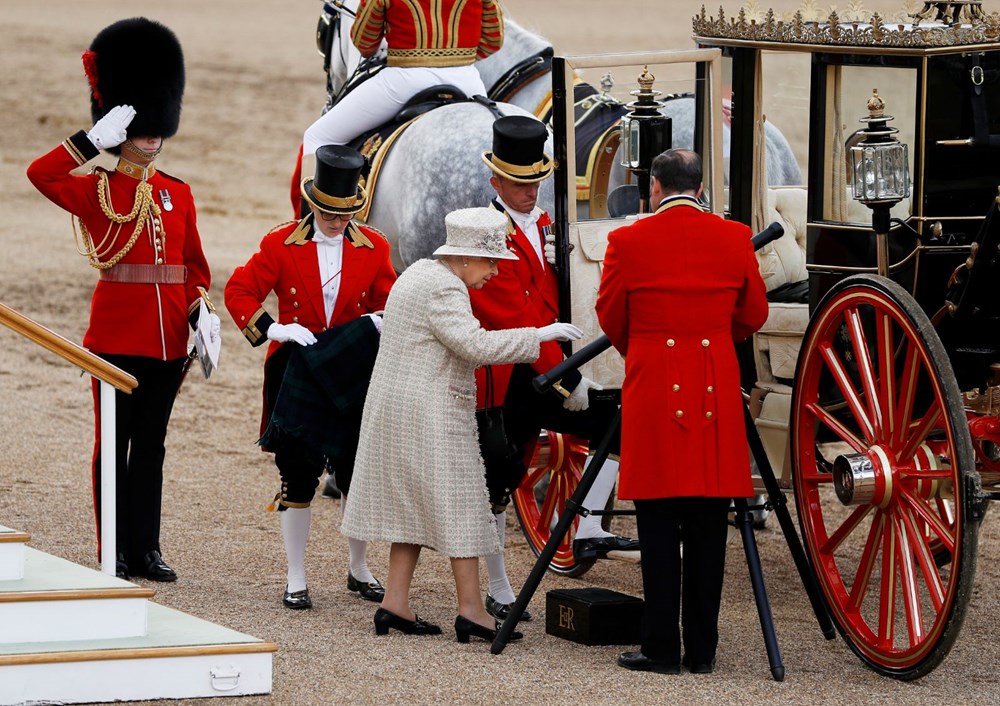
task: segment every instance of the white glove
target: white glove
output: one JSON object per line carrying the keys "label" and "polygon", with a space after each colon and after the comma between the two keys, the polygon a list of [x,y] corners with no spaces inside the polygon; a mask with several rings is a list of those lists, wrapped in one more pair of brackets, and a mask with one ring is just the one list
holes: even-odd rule
{"label": "white glove", "polygon": [[220,317],[214,313],[210,313],[209,316],[210,326],[209,333],[210,341],[214,343],[219,340],[221,332],[221,324]]}
{"label": "white glove", "polygon": [[583,335],[583,331],[571,324],[565,323],[555,323],[536,329],[540,342],[544,342],[556,340],[563,341],[572,341],[579,340]]}
{"label": "white glove", "polygon": [[129,105],[120,105],[113,108],[103,117],[97,121],[91,130],[87,133],[87,137],[97,149],[104,150],[116,147],[126,140],[127,136],[126,129],[136,115],[134,108]]}
{"label": "white glove", "polygon": [[306,328],[301,325],[296,323],[286,324],[272,323],[267,330],[267,335],[268,339],[279,342],[286,342],[290,341],[304,346],[316,343],[316,336]]}
{"label": "white glove", "polygon": [[583,376],[578,385],[564,402],[563,407],[569,411],[586,411],[589,407],[589,400],[588,389],[594,389],[598,390],[603,389],[601,385]]}
{"label": "white glove", "polygon": [[380,336],[382,332],[383,320],[381,316],[377,314],[365,314],[364,316],[370,317],[377,330]]}
{"label": "white glove", "polygon": [[[543,247],[544,256],[549,265],[555,267],[556,261],[555,234],[550,232],[545,237],[545,243]],[[569,252],[572,253],[575,247],[575,244],[569,244]]]}

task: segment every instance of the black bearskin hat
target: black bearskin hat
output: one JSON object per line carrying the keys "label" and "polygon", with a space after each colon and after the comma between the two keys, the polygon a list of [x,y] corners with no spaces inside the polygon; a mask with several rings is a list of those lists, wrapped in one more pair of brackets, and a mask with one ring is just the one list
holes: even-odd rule
{"label": "black bearskin hat", "polygon": [[176,134],[179,123],[185,79],[183,56],[180,44],[173,32],[162,24],[142,17],[117,21],[103,29],[94,39],[82,58],[91,89],[91,112],[94,123],[118,105],[127,104],[134,106],[137,114],[128,128],[128,135],[169,138]]}

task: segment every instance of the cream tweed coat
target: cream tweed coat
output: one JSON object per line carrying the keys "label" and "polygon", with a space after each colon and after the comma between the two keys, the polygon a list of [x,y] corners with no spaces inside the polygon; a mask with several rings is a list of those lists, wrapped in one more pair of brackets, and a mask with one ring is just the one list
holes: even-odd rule
{"label": "cream tweed coat", "polygon": [[351,490],[344,513],[341,532],[353,538],[415,544],[432,548],[450,557],[481,556],[499,551],[498,535],[487,492],[475,418],[476,397],[474,371],[481,364],[531,362],[539,356],[539,342],[534,328],[485,331],[471,312],[468,289],[443,261],[425,259],[412,264],[396,281],[387,300],[380,346],[365,404]]}

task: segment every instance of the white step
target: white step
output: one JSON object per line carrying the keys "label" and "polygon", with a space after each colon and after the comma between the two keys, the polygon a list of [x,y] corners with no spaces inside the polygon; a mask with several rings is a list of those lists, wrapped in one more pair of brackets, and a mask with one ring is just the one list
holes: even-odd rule
{"label": "white step", "polygon": [[154,595],[154,591],[24,546],[24,578],[0,582],[0,644],[31,642],[38,643],[80,640],[97,640],[140,636],[146,633],[147,617],[147,599]]}
{"label": "white step", "polygon": [[21,579],[24,575],[24,567],[25,545],[30,539],[30,535],[0,525],[0,582]]}
{"label": "white step", "polygon": [[80,703],[231,696],[270,693],[272,681],[272,655],[277,649],[276,645],[150,602],[148,635],[120,639],[62,643],[0,645],[0,705],[35,703]]}

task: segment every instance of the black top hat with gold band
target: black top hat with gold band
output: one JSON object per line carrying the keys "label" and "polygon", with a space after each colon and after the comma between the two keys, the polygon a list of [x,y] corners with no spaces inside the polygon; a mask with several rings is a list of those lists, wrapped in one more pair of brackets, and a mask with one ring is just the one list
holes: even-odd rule
{"label": "black top hat with gold band", "polygon": [[493,125],[493,152],[483,152],[482,159],[492,171],[501,176],[519,183],[531,183],[544,180],[552,174],[553,160],[543,151],[548,134],[545,124],[535,118],[527,116],[505,116],[496,120]]}
{"label": "black top hat with gold band", "polygon": [[141,17],[119,20],[100,31],[82,57],[85,71],[91,87],[91,111],[93,122],[97,121],[118,105],[129,104],[137,113],[128,128],[129,136],[170,138],[177,133],[185,82],[184,60],[180,43],[172,31],[160,23]]}
{"label": "black top hat with gold band", "polygon": [[335,145],[323,145],[315,153],[316,158],[315,177],[304,179],[301,186],[302,196],[308,203],[325,212],[343,214],[355,213],[364,207],[368,197],[364,188],[359,185],[359,176],[365,162],[364,157],[357,151],[347,146]]}

